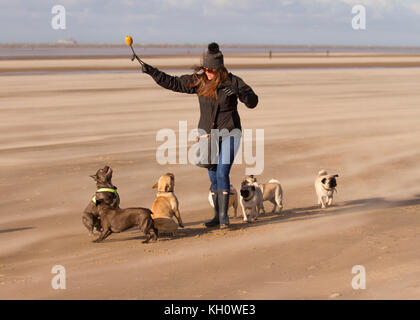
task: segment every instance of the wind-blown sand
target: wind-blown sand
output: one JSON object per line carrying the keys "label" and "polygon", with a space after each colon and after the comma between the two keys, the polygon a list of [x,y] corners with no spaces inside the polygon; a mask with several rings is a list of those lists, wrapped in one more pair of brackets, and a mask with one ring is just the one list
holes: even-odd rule
{"label": "wind-blown sand", "polygon": [[[178,129],[178,120],[187,120],[189,129],[195,128],[199,117],[197,97],[169,92],[157,86],[149,76],[139,73],[24,75],[0,75],[0,299],[11,299],[325,299],[334,298],[345,299],[420,299],[420,293],[420,161],[419,90],[420,68],[358,69],[322,70],[238,70],[234,72],[254,88],[260,99],[259,105],[254,111],[239,105],[243,129],[265,129],[265,170],[258,180],[279,179],[286,195],[283,215],[268,214],[253,224],[245,224],[239,219],[232,219],[232,231],[205,230],[200,224],[210,217],[212,211],[207,201],[209,183],[206,170],[191,165],[159,165],[155,159],[157,131],[163,128]],[[185,226],[175,240],[164,236],[157,243],[141,244],[143,237],[137,230],[112,235],[102,244],[93,243],[81,222],[81,214],[96,189],[89,175],[106,164],[114,169],[114,182],[121,196],[121,207],[138,206],[151,207],[155,194],[151,188],[161,174],[170,171],[176,176],[176,192]],[[340,175],[334,207],[325,210],[317,208],[313,180],[321,168]],[[51,285],[53,265],[64,265],[67,276],[67,290],[53,290]],[[364,265],[367,273],[367,290],[353,290],[351,284],[354,265]],[[238,189],[246,165],[233,166],[232,182]],[[25,61],[25,69],[39,69],[38,61]],[[0,61],[3,72],[6,61]],[[266,204],[267,213],[272,205]]]}

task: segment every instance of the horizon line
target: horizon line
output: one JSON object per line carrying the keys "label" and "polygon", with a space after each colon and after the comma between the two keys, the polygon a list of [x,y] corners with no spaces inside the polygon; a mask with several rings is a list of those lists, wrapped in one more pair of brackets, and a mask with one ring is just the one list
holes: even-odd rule
{"label": "horizon line", "polygon": [[[379,45],[375,44],[369,45],[354,45],[332,44],[249,44],[219,43],[219,46],[235,48],[233,47],[242,48],[266,48],[270,47],[275,48],[402,48],[409,49],[407,48],[420,49],[420,45]],[[65,42],[61,43],[57,42],[0,42],[0,47],[13,47],[36,46],[68,47],[98,47],[102,46],[113,47],[126,47],[126,44],[120,43],[122,44],[101,42],[95,43],[80,43],[76,42],[72,43],[71,42],[67,43]],[[208,47],[207,43],[203,44],[197,43],[139,43],[137,44],[133,44],[133,47]]]}

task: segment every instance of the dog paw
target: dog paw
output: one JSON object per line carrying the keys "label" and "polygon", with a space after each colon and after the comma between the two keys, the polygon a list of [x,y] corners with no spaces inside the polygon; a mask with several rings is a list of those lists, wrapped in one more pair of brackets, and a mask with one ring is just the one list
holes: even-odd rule
{"label": "dog paw", "polygon": [[183,224],[179,224],[180,229],[181,228],[184,228],[184,225]]}

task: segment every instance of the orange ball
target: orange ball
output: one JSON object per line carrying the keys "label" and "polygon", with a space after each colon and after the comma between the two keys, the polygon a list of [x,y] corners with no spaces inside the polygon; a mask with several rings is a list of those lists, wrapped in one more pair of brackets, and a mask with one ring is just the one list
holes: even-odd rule
{"label": "orange ball", "polygon": [[133,42],[133,40],[131,36],[126,36],[125,41],[128,46],[131,46]]}

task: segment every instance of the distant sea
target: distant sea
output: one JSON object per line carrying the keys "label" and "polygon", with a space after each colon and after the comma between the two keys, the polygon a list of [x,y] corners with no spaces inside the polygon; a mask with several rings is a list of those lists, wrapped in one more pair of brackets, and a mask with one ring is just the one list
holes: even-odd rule
{"label": "distant sea", "polygon": [[[113,45],[64,45],[54,44],[50,45],[36,44],[0,44],[0,59],[21,59],[36,58],[97,57],[101,58],[112,57],[123,57],[131,54],[131,50],[127,46]],[[363,53],[420,53],[420,47],[380,47],[374,46],[370,47],[334,46],[279,46],[275,45],[271,46],[249,46],[221,45],[221,50],[226,54],[244,54],[267,53],[270,51],[273,53],[310,53],[325,52],[336,53],[345,52],[354,53],[358,52]],[[199,55],[206,51],[206,46],[202,45],[136,45],[135,48],[137,54],[145,56],[160,55]]]}

